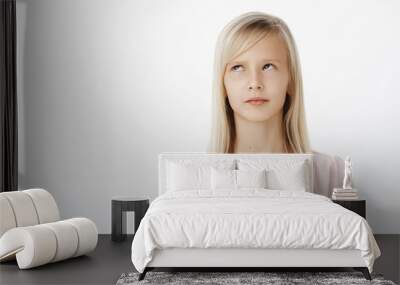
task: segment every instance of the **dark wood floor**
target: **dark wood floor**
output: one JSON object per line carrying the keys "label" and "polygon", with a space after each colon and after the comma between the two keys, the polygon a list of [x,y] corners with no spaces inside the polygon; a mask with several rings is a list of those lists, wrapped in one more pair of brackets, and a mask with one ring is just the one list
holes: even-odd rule
{"label": "dark wood floor", "polygon": [[126,241],[118,243],[112,242],[110,235],[99,235],[98,245],[95,250],[87,255],[61,261],[26,270],[19,270],[16,261],[4,263],[0,264],[0,285],[11,284],[115,284],[118,279],[123,272],[127,272],[136,271],[131,261],[130,256],[132,237],[129,237]]}
{"label": "dark wood floor", "polygon": [[[135,271],[130,256],[132,236],[129,236],[127,240],[119,243],[111,241],[110,235],[100,235],[98,245],[95,251],[86,256],[83,256],[50,264],[27,270],[19,270],[15,261],[0,264],[0,285],[13,284],[115,284],[121,274],[125,272]],[[399,284],[400,274],[400,235],[374,235],[382,252],[382,256],[375,261],[374,272],[380,273],[384,274],[385,278],[393,281]]]}

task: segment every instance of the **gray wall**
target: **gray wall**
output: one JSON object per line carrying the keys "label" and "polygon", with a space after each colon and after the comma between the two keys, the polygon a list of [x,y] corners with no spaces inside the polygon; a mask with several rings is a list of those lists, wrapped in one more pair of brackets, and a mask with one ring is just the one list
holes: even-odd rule
{"label": "gray wall", "polygon": [[[206,151],[210,125],[212,64],[215,41],[220,30],[234,16],[250,10],[260,10],[281,16],[289,25],[298,44],[303,71],[307,120],[313,148],[318,151],[345,157],[348,153],[353,157],[355,185],[367,200],[367,218],[375,233],[400,233],[399,154],[398,146],[400,142],[399,127],[400,115],[398,111],[400,88],[394,77],[398,74],[400,41],[395,28],[400,26],[400,19],[391,12],[400,9],[399,3],[394,1],[379,3],[372,1],[330,1],[318,6],[312,1],[245,1],[239,4],[226,1],[171,1],[41,0],[29,1],[17,0],[18,36],[19,163],[20,190],[39,186],[48,190],[56,197],[63,218],[82,216],[94,219],[101,233],[110,233],[110,200],[113,195],[147,196],[154,200],[157,194],[157,154],[164,151]],[[307,11],[306,15],[297,11]]]}

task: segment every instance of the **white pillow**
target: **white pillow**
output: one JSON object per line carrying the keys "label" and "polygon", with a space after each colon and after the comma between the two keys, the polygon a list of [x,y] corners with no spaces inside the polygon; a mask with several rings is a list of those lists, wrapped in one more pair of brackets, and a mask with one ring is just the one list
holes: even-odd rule
{"label": "white pillow", "polygon": [[211,168],[222,169],[234,169],[235,161],[219,160],[215,161],[205,160],[180,159],[172,161],[167,161],[166,168],[167,166],[166,176],[167,174],[166,183],[166,191],[177,191],[199,189],[205,189],[210,190],[211,186]]}
{"label": "white pillow", "polygon": [[219,169],[211,168],[211,190],[225,189],[229,189],[236,190],[243,188],[266,188],[267,183],[266,169],[258,170],[243,170],[223,169]]}
{"label": "white pillow", "polygon": [[237,178],[237,187],[238,189],[243,188],[267,188],[267,178],[266,173],[267,173],[265,169],[260,169],[262,170],[235,170]]}
{"label": "white pillow", "polygon": [[213,167],[211,169],[211,189],[215,190],[220,189],[236,189],[236,170],[232,169],[217,169]]}
{"label": "white pillow", "polygon": [[239,159],[237,163],[239,169],[243,170],[266,169],[267,171],[267,188],[275,190],[283,190],[306,191],[311,191],[312,180],[309,179],[311,170],[307,161],[290,159],[282,160],[284,159]]}
{"label": "white pillow", "polygon": [[267,172],[268,189],[277,190],[287,190],[302,191],[306,191],[307,184],[307,180],[304,174],[304,165],[300,165],[294,168],[284,169],[272,169]]}
{"label": "white pillow", "polygon": [[169,165],[167,191],[180,191],[190,189],[209,189],[210,185],[208,180],[210,168],[203,166],[202,167],[189,165],[184,165],[171,162]]}

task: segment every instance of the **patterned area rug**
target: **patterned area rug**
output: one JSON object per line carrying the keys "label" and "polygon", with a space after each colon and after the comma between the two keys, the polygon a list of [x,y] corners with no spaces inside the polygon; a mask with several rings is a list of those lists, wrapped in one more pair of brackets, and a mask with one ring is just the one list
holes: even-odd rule
{"label": "patterned area rug", "polygon": [[269,284],[273,285],[312,284],[327,284],[331,285],[360,284],[379,284],[396,285],[394,282],[384,279],[382,274],[371,274],[371,281],[365,279],[361,272],[165,272],[152,271],[148,272],[143,280],[138,281],[139,273],[134,272],[128,273],[123,273],[115,285],[151,284],[163,285],[164,284],[211,284],[215,285],[220,284],[226,285],[239,284]]}

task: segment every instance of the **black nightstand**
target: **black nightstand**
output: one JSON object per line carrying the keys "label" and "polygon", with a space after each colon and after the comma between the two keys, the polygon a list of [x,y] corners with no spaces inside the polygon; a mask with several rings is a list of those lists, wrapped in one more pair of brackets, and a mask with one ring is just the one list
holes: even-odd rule
{"label": "black nightstand", "polygon": [[336,200],[332,199],[333,202],[338,204],[344,207],[345,208],[350,210],[356,213],[366,219],[366,200],[360,200],[362,199],[354,200]]}
{"label": "black nightstand", "polygon": [[112,197],[112,241],[122,241],[126,239],[126,211],[134,211],[135,215],[135,222],[134,220],[135,228],[135,235],[140,223],[146,212],[149,206],[149,198],[124,197]]}

